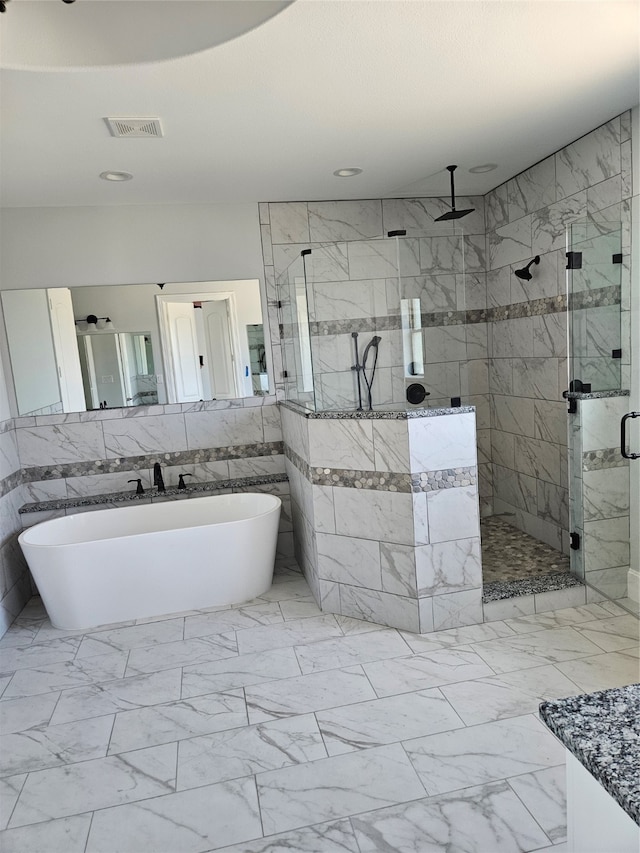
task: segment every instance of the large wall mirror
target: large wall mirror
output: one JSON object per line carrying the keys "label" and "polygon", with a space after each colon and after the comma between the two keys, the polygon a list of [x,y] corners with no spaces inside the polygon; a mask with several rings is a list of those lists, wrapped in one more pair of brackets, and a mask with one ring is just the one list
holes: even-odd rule
{"label": "large wall mirror", "polygon": [[268,394],[267,358],[258,280],[122,285],[4,291],[1,297],[18,414],[22,416],[77,412],[95,409],[245,397]]}

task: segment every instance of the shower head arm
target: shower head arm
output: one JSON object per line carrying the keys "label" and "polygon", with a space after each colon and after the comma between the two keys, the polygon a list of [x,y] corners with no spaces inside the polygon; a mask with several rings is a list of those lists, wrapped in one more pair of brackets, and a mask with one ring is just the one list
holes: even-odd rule
{"label": "shower head arm", "polygon": [[458,165],[450,165],[446,167],[450,174],[451,203],[451,207],[454,212],[456,210],[455,205],[455,198],[454,177],[454,173]]}

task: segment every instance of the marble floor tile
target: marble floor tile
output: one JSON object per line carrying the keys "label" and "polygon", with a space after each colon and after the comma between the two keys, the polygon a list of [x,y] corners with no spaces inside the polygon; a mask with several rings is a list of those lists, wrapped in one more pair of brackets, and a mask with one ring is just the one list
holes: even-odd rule
{"label": "marble floor tile", "polygon": [[39,771],[29,774],[11,818],[9,828],[106,808],[119,804],[158,796],[175,790],[177,747],[174,743],[114,756],[72,764],[68,766]]}
{"label": "marble floor tile", "polygon": [[97,632],[89,633],[85,635],[79,647],[77,657],[84,658],[116,651],[126,650],[149,647],[159,644],[183,640],[184,619],[170,619],[168,620]]}
{"label": "marble floor tile", "polygon": [[439,650],[426,654],[422,654],[371,663],[364,666],[365,672],[378,696],[380,697],[409,692],[450,683],[494,675],[493,670],[474,652],[467,648]]}
{"label": "marble floor tile", "polygon": [[442,692],[458,714],[468,726],[537,712],[539,704],[546,700],[576,695],[582,691],[553,665],[528,669],[522,672],[518,671],[441,686]]}
{"label": "marble floor tile", "polygon": [[[0,830],[5,829],[8,823],[25,781],[28,774],[20,774],[4,779],[0,779]],[[5,849],[0,842],[0,849]],[[2,836],[0,834],[0,841]]]}
{"label": "marble floor tile", "polygon": [[47,665],[72,661],[76,655],[81,642],[81,638],[66,638],[57,640],[52,640],[42,643],[36,642],[23,646],[12,646],[2,649],[2,667],[3,673],[23,669],[30,669],[43,667]]}
{"label": "marble floor tile", "polygon": [[228,633],[199,638],[167,643],[145,648],[133,649],[129,654],[126,672],[126,677],[145,673],[150,673],[195,664],[199,662],[205,663],[221,659],[237,656],[238,652],[235,632]]}
{"label": "marble floor tile", "polygon": [[576,631],[594,643],[606,652],[618,651],[628,648],[637,648],[640,644],[640,621],[631,615],[608,618],[576,626]]}
{"label": "marble floor tile", "polygon": [[258,625],[266,625],[283,622],[283,617],[278,602],[264,602],[256,605],[186,617],[184,624],[184,638],[188,639],[201,637],[254,627]]}
{"label": "marble floor tile", "polygon": [[514,631],[503,621],[495,621],[439,631],[421,635],[401,632],[403,637],[414,653],[418,653],[500,638],[514,635]]}
{"label": "marble floor tile", "polygon": [[316,603],[314,597],[310,596],[304,598],[303,597],[282,601],[279,604],[282,615],[285,621],[288,621],[322,615],[322,612]]}
{"label": "marble floor tile", "polygon": [[344,819],[320,824],[288,832],[225,848],[223,853],[359,853],[359,848],[349,819]]}
{"label": "marble floor tile", "polygon": [[342,631],[345,636],[349,636],[364,633],[369,633],[373,631],[386,630],[386,626],[352,617],[335,614],[335,618]]}
{"label": "marble floor tile", "polygon": [[117,851],[136,853],[143,851],[193,853],[200,853],[262,836],[262,829],[254,779],[249,777],[105,809],[94,814],[85,853],[113,853]]}
{"label": "marble floor tile", "polygon": [[338,640],[327,640],[296,647],[297,656],[303,673],[309,673],[341,667],[345,667],[368,662],[397,657],[407,654],[410,649],[397,631],[392,629],[381,631],[343,637]]}
{"label": "marble floor tile", "polygon": [[34,697],[25,697],[0,701],[0,735],[22,731],[34,727],[46,725],[50,719],[60,696],[59,692],[38,694]]}
{"label": "marble floor tile", "polygon": [[239,690],[206,695],[164,704],[155,704],[150,707],[121,712],[116,715],[108,750],[109,754],[115,754],[239,727],[247,725],[247,714],[243,690]]}
{"label": "marble floor tile", "polygon": [[509,780],[509,784],[540,825],[552,842],[560,842],[566,840],[566,771],[564,764],[558,767],[553,767],[516,777]]}
{"label": "marble floor tile", "polygon": [[534,715],[526,715],[465,728],[458,731],[442,733],[404,742],[405,750],[429,794],[437,794],[500,780],[557,765],[564,765],[565,758],[564,747]]}
{"label": "marble floor tile", "polygon": [[120,652],[87,659],[55,664],[24,670],[20,670],[15,673],[3,694],[2,699],[29,696],[52,691],[58,691],[123,677],[128,653]]}
{"label": "marble floor tile", "polygon": [[573,681],[583,692],[591,692],[625,685],[638,682],[640,678],[640,661],[637,654],[637,650],[628,649],[615,652],[565,662],[557,664],[557,668]]}
{"label": "marble floor tile", "polygon": [[295,573],[295,576],[274,576],[274,583],[271,588],[259,597],[265,601],[283,601],[298,597],[307,597],[309,594],[309,588],[307,582],[299,573]]}
{"label": "marble floor tile", "polygon": [[291,717],[203,737],[197,737],[180,742],[178,750],[178,790],[182,790],[217,783],[266,771],[279,769],[290,765],[310,762],[327,757],[327,752],[314,714]]}
{"label": "marble floor tile", "polygon": [[0,834],[0,849],[5,853],[45,853],[84,853],[91,822],[91,814],[85,814],[53,820],[9,830]]}
{"label": "marble floor tile", "polygon": [[123,678],[94,685],[63,691],[51,720],[51,724],[56,724],[105,715],[178,700],[180,696],[181,669],[174,669],[148,675]]}
{"label": "marble floor tile", "polygon": [[238,632],[238,650],[240,654],[245,654],[308,643],[312,643],[329,638],[342,636],[342,632],[332,614],[328,614],[317,617],[295,620],[281,624],[252,628]]}
{"label": "marble floor tile", "polygon": [[608,601],[528,616],[503,612],[507,620],[416,636],[344,616],[319,614],[303,576],[289,569],[277,572],[270,592],[252,602],[111,625],[84,633],[53,630],[38,599],[33,599],[0,647],[18,669],[0,674],[0,763],[9,775],[0,780],[0,848],[17,853],[181,853],[218,851],[225,853],[441,853],[506,853],[566,849],[558,744],[536,717],[539,701],[639,681],[640,651],[627,611]]}
{"label": "marble floor tile", "polygon": [[473,644],[471,646],[486,663],[497,673],[554,663],[597,654],[601,649],[571,627],[565,627]]}
{"label": "marble floor tile", "polygon": [[43,726],[0,736],[0,776],[10,776],[106,756],[113,723],[113,716],[104,716],[60,725]]}
{"label": "marble floor tile", "polygon": [[610,617],[611,615],[605,608],[598,604],[588,604],[580,606],[568,608],[526,616],[506,619],[505,623],[517,634],[530,633],[546,629],[569,626]]}
{"label": "marble floor tile", "polygon": [[327,671],[259,684],[247,687],[245,693],[250,724],[288,716],[313,712],[376,698],[374,691],[362,668],[358,666],[349,668]]}
{"label": "marble floor tile", "polygon": [[463,723],[438,689],[432,689],[345,706],[315,713],[330,756],[383,745],[462,727]]}
{"label": "marble floor tile", "polygon": [[534,850],[548,844],[548,839],[522,803],[504,781],[477,787],[473,787],[454,793],[423,799],[403,805],[374,811],[351,818],[361,853],[440,853],[447,851],[458,853],[520,853]]}
{"label": "marble floor tile", "polygon": [[203,694],[227,690],[295,676],[301,673],[294,650],[290,648],[283,648],[249,654],[245,654],[209,663],[183,667],[182,698],[184,699]]}
{"label": "marble floor tile", "polygon": [[400,744],[385,746],[259,774],[256,778],[264,831],[268,835],[398,803],[424,796],[424,789]]}

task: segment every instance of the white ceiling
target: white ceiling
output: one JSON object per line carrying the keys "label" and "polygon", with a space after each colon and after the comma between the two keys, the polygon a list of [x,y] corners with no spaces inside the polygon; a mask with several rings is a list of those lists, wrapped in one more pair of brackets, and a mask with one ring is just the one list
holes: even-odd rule
{"label": "white ceiling", "polygon": [[[448,164],[457,162],[456,191],[466,195],[482,194],[639,101],[639,0],[492,0],[298,0],[255,29],[228,42],[185,57],[143,64],[76,70],[3,70],[1,74],[1,205],[22,206],[213,203],[436,195],[448,195]],[[109,136],[104,116],[160,116],[166,136],[161,139],[119,139]],[[134,180],[114,185],[97,178],[105,169],[133,172]],[[358,166],[364,174],[348,179],[333,177],[334,169]],[[489,162],[498,163],[497,171],[470,175],[468,168]],[[12,0],[0,21],[0,49],[3,26],[21,0]],[[64,8],[69,18],[85,0]],[[164,0],[146,0],[150,11]],[[191,17],[185,14],[183,27],[189,29]]]}

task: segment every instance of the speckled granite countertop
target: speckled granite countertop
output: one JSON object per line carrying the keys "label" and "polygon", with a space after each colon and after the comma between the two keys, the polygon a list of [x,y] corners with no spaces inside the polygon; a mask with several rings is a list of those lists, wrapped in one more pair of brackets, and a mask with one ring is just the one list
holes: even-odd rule
{"label": "speckled granite countertop", "polygon": [[313,412],[305,409],[301,406],[285,401],[281,405],[294,411],[298,414],[310,419],[406,419],[452,415],[475,412],[476,407],[471,405],[453,407],[402,409],[397,410],[349,411],[325,411]]}
{"label": "speckled granite countertop", "polygon": [[25,504],[19,509],[19,513],[29,513],[81,507],[121,503],[150,502],[175,498],[183,498],[195,497],[223,490],[242,488],[286,482],[288,478],[286,474],[276,474],[223,480],[190,484],[184,489],[168,488],[163,492],[159,492],[155,489],[148,489],[141,495],[136,494],[135,490],[81,497],[36,502]]}
{"label": "speckled granite countertop", "polygon": [[540,704],[540,717],[550,729],[631,817],[636,823],[640,823],[640,683],[544,703]]}
{"label": "speckled granite countertop", "polygon": [[483,602],[489,602],[550,591],[555,591],[582,584],[581,580],[566,572],[554,572],[543,575],[533,576],[529,578],[513,580],[492,581],[484,584],[483,591]]}
{"label": "speckled granite countertop", "polygon": [[579,400],[592,399],[597,399],[619,397],[630,396],[630,390],[605,390],[607,391],[585,392],[579,392],[563,391],[563,397],[567,399],[575,399]]}

